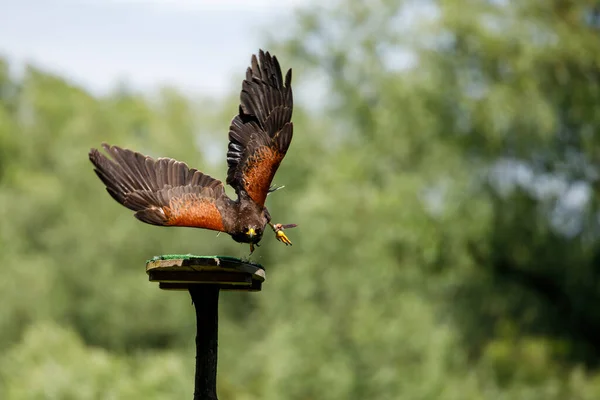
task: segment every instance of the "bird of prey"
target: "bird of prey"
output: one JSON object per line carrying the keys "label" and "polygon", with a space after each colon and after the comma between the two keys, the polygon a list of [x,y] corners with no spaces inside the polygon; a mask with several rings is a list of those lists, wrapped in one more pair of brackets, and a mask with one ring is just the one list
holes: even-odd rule
{"label": "bird of prey", "polygon": [[169,158],[152,158],[130,150],[106,144],[102,145],[109,158],[97,149],[91,149],[89,157],[95,168],[95,172],[105,185],[108,192],[116,201],[135,212],[135,217],[146,223],[161,226],[176,226],[202,228],[227,233],[237,242],[250,244],[250,255],[261,240],[267,223],[273,230],[277,239],[287,245],[292,244],[284,232],[285,228],[294,228],[295,224],[273,224],[265,203],[268,193],[278,189],[271,187],[271,182],[290,145],[293,134],[292,114],[293,100],[291,85],[291,68],[284,78],[277,58],[260,50],[258,58],[253,54],[241,91],[239,111],[230,124],[227,157],[228,169],[226,182],[235,189],[237,200],[232,200],[225,193],[223,183],[195,169],[190,169],[185,163]]}

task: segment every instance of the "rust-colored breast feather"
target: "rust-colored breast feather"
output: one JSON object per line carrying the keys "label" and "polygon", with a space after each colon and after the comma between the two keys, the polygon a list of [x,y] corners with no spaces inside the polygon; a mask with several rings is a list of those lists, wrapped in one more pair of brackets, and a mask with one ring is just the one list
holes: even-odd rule
{"label": "rust-colored breast feather", "polygon": [[167,219],[166,225],[171,226],[195,227],[219,231],[225,231],[221,214],[213,199],[205,197],[199,197],[189,194],[182,197],[170,199],[169,206],[162,207]]}
{"label": "rust-colored breast feather", "polygon": [[271,182],[285,154],[281,153],[272,147],[264,146],[258,148],[246,164],[243,173],[244,187],[249,196],[258,204],[263,205],[266,199]]}

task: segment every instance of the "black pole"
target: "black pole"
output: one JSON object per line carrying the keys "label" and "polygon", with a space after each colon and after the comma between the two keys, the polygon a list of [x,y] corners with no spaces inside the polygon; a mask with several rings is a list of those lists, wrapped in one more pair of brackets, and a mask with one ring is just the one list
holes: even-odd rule
{"label": "black pole", "polygon": [[219,287],[216,285],[204,284],[198,284],[189,286],[189,291],[195,308],[197,325],[196,344],[196,362],[195,381],[194,400],[218,400],[216,392],[217,358],[218,336],[218,311]]}

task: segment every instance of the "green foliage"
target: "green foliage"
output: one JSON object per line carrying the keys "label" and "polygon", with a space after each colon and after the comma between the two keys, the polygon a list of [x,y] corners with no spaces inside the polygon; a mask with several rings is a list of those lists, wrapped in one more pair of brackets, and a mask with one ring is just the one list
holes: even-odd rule
{"label": "green foliage", "polygon": [[[268,277],[261,294],[228,293],[221,296],[219,398],[252,399],[595,399],[600,396],[598,282],[600,271],[599,211],[600,119],[595,106],[600,103],[600,47],[597,11],[588,2],[518,1],[359,2],[343,0],[298,12],[295,29],[272,46],[285,67],[293,66],[296,93],[311,103],[294,111],[295,138],[274,182],[287,187],[269,196],[268,207],[276,222],[299,224],[290,234],[294,247],[284,247],[268,236],[252,258],[266,267]],[[159,229],[141,224],[107,196],[87,160],[87,150],[106,140],[153,155],[177,157],[217,178],[225,178],[226,127],[237,105],[234,100],[192,102],[169,88],[150,96],[123,90],[104,98],[95,98],[62,80],[31,68],[20,81],[9,76],[6,61],[0,64],[0,221],[0,261],[6,278],[0,281],[0,347],[6,355],[0,363],[0,398],[181,398],[191,394],[193,318],[189,295],[162,292],[144,280],[144,261],[159,253],[247,255],[247,249],[224,236],[186,229]]]}
{"label": "green foliage", "polygon": [[189,382],[194,379],[188,362],[183,362],[181,357],[173,353],[138,354],[128,357],[114,355],[102,349],[86,347],[76,333],[51,323],[37,322],[24,333],[22,341],[5,354],[0,364],[3,386],[0,390],[1,398],[14,399],[109,399],[134,398],[161,399],[167,397],[185,398],[192,392]]}

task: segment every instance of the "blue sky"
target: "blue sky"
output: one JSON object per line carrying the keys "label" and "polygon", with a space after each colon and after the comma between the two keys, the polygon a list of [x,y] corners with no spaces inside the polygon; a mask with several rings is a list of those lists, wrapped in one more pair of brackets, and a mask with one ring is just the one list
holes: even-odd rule
{"label": "blue sky", "polygon": [[294,8],[309,2],[309,0],[46,0],[0,0],[0,55],[6,57],[17,68],[28,62],[65,77],[97,93],[105,93],[115,86],[119,80],[124,80],[136,88],[150,90],[162,84],[174,85],[189,93],[219,96],[237,87],[252,54],[264,45],[264,29],[283,29],[290,24]]}

